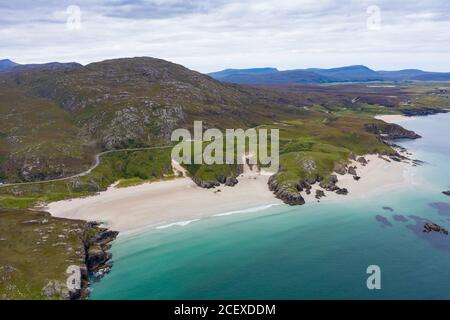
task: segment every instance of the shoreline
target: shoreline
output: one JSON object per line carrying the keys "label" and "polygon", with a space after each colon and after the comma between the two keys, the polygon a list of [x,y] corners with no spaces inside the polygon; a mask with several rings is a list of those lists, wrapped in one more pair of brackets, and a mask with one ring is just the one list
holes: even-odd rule
{"label": "shoreline", "polygon": [[[167,181],[161,181],[123,188],[115,188],[114,184],[106,190],[96,195],[83,198],[72,199],[49,203],[44,209],[50,212],[53,216],[58,217],[100,222],[109,229],[116,230],[122,235],[149,230],[158,230],[176,227],[183,227],[206,218],[216,218],[229,215],[260,211],[273,206],[286,205],[269,190],[268,182],[270,177],[247,169],[238,177],[239,183],[233,187],[223,186],[211,189],[200,188],[189,178],[185,177]],[[387,191],[410,186],[415,184],[411,170],[413,163],[391,161],[378,155],[365,155],[366,164],[361,164],[353,159],[349,165],[355,167],[359,180],[355,180],[352,174],[337,175],[338,181],[336,185],[349,191],[348,195],[342,195],[320,188],[318,184],[312,185],[311,194],[300,193],[307,204],[335,201],[341,201],[367,198]],[[378,115],[374,118],[390,123],[397,123],[407,121],[413,118],[403,115]],[[316,199],[316,190],[322,190],[325,194],[324,198]],[[176,171],[180,171],[179,166],[173,164]],[[402,150],[396,150],[401,154],[407,156]]]}
{"label": "shoreline", "polygon": [[[50,212],[53,216],[74,219],[102,222],[107,228],[119,231],[119,236],[149,230],[158,230],[176,227],[183,227],[200,220],[207,218],[217,218],[234,214],[242,214],[264,210],[273,206],[286,205],[269,190],[268,184],[269,176],[248,172],[238,177],[239,183],[233,187],[221,186],[214,189],[206,189],[198,187],[190,178],[179,178],[174,180],[149,183],[131,187],[118,189],[112,186],[105,191],[93,196],[49,203],[45,209]],[[326,196],[319,200],[315,198],[316,190],[321,189],[317,184],[313,185],[309,195],[302,193],[307,205],[319,202],[340,201],[365,198],[390,190],[399,188],[412,184],[412,178],[410,172],[411,164],[403,162],[388,161],[384,160],[377,155],[366,155],[368,162],[365,166],[353,160],[351,165],[356,166],[356,170],[361,179],[357,182],[351,174],[338,175],[337,187],[348,189],[349,195],[339,195],[333,192],[325,191]]]}
{"label": "shoreline", "polygon": [[387,123],[398,123],[405,122],[409,120],[413,119],[413,117],[397,114],[393,114],[389,115],[377,115],[374,117],[375,119],[383,121]]}

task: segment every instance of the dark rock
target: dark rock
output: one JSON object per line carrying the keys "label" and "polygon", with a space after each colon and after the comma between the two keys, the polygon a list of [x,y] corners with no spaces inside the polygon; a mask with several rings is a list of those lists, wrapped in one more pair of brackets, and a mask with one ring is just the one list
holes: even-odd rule
{"label": "dark rock", "polygon": [[335,175],[331,175],[330,178],[330,183],[335,184],[338,182],[338,177]]}
{"label": "dark rock", "polygon": [[347,169],[346,165],[345,165],[341,163],[337,163],[335,166],[334,171],[339,174],[341,175],[345,175],[347,173]]}
{"label": "dark rock", "polygon": [[110,254],[109,255],[99,246],[93,246],[89,248],[87,255],[87,266],[89,270],[96,270],[99,266],[107,261]]}
{"label": "dark rock", "polygon": [[441,233],[447,235],[448,235],[448,230],[434,223],[426,223],[424,226],[424,228],[423,232],[428,232],[426,233],[434,232]]}
{"label": "dark rock", "polygon": [[349,193],[347,189],[345,188],[338,188],[340,189],[336,190],[336,193],[340,195],[347,195]]}
{"label": "dark rock", "polygon": [[91,278],[97,280],[107,274],[112,269],[112,263],[110,261],[112,257],[111,253],[107,252],[111,247],[111,242],[114,241],[119,233],[105,228],[100,227],[100,222],[87,222],[84,230],[85,238],[84,242],[85,252],[83,256],[85,261],[85,266],[81,268],[81,289],[76,292],[71,292],[71,300],[87,299],[89,295],[89,279]]}
{"label": "dark rock", "polygon": [[191,177],[191,178],[194,182],[195,183],[200,187],[206,189],[211,189],[220,186],[220,185],[219,181],[204,181],[196,177]]}
{"label": "dark rock", "polygon": [[312,188],[311,184],[307,181],[303,180],[299,182],[296,185],[297,192],[298,191],[300,192],[306,190],[310,190]]}
{"label": "dark rock", "polygon": [[362,178],[356,175],[352,178],[354,178],[354,180],[358,181]]}
{"label": "dark rock", "polygon": [[301,196],[300,192],[294,191],[285,186],[280,186],[274,175],[269,180],[268,182],[269,188],[274,193],[277,198],[283,201],[283,202],[292,206],[297,205],[301,205],[305,204],[305,199]]}
{"label": "dark rock", "polygon": [[355,167],[351,166],[350,166],[348,170],[348,172],[350,175],[357,176],[357,173]]}
{"label": "dark rock", "polygon": [[450,196],[450,190],[448,191],[444,191],[443,194],[449,196]]}
{"label": "dark rock", "polygon": [[226,177],[222,176],[218,176],[220,177],[217,177],[218,182],[221,184],[225,184],[226,180]]}
{"label": "dark rock", "polygon": [[359,157],[357,160],[357,162],[362,163],[360,164],[365,165],[369,162],[363,157]]}
{"label": "dark rock", "polygon": [[321,197],[326,197],[325,192],[322,190],[318,190],[320,189],[316,190],[316,193],[315,198],[318,199],[323,198]]}
{"label": "dark rock", "polygon": [[232,177],[227,177],[225,183],[226,186],[234,187],[237,183],[238,185],[238,180],[236,178]]}

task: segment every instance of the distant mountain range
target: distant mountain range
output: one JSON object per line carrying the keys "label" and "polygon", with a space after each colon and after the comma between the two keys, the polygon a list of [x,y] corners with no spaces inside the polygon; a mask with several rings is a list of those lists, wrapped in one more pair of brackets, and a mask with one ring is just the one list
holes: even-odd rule
{"label": "distant mountain range", "polygon": [[11,70],[12,69],[17,66],[18,66],[18,64],[8,59],[4,59],[6,60],[0,60],[0,72],[5,71]]}
{"label": "distant mountain range", "polygon": [[242,84],[267,85],[302,84],[317,83],[356,82],[387,81],[450,81],[450,73],[429,72],[420,70],[412,69],[396,71],[376,71],[361,65],[357,65],[338,68],[326,69],[315,68],[281,71],[275,68],[243,69],[227,69],[222,71],[210,73],[211,77],[224,82]]}
{"label": "distant mountain range", "polygon": [[21,71],[32,70],[53,70],[60,69],[78,67],[82,64],[71,62],[73,63],[64,63],[54,62],[42,64],[19,64],[8,59],[3,59],[5,60],[0,60],[0,73],[9,72]]}

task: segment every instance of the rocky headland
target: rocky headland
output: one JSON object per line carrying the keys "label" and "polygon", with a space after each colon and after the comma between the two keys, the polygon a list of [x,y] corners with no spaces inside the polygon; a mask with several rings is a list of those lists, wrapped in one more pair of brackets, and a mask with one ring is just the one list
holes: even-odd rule
{"label": "rocky headland", "polygon": [[84,300],[89,297],[89,283],[97,280],[109,272],[112,266],[111,261],[110,244],[116,237],[118,233],[101,227],[99,223],[53,217],[48,212],[32,210],[0,210],[0,266],[0,299]]}

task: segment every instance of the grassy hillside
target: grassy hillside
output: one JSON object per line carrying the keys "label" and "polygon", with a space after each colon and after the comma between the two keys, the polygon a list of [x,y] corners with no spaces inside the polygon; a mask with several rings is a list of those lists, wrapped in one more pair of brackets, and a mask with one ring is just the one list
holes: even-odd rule
{"label": "grassy hillside", "polygon": [[163,179],[169,179],[173,177],[170,158],[170,149],[112,153],[104,155],[101,159],[101,164],[88,175],[61,181],[31,183],[12,186],[0,186],[0,208],[27,208],[49,202],[72,198],[88,196],[104,190],[113,183],[119,180],[124,180],[122,186],[139,182],[151,181]]}
{"label": "grassy hillside", "polygon": [[302,109],[295,108],[286,101],[279,101],[280,95],[268,94],[263,90],[223,84],[207,76],[166,61],[152,58],[137,58],[112,60],[68,69],[42,70],[27,69],[0,75],[0,110],[2,114],[0,134],[0,179],[8,182],[46,180],[51,178],[67,176],[76,171],[81,171],[91,163],[96,151],[166,144],[175,128],[192,126],[194,120],[202,120],[206,127],[249,127],[294,115],[301,116]]}
{"label": "grassy hillside", "polygon": [[21,210],[0,210],[0,300],[11,299],[69,299],[69,294],[66,284],[67,275],[66,270],[71,265],[83,267],[85,262],[84,257],[85,250],[84,241],[85,222],[73,220],[55,218],[44,212]]}
{"label": "grassy hillside", "polygon": [[[450,108],[449,89],[445,84],[365,84],[353,85],[256,87],[225,84],[204,75],[166,61],[152,58],[136,58],[111,60],[63,69],[25,69],[0,75],[0,178],[0,182],[42,181],[69,176],[87,169],[93,164],[95,154],[101,151],[137,147],[167,145],[173,128],[191,128],[195,120],[204,121],[204,128],[247,128],[264,125],[281,129],[281,171],[278,177],[280,181],[289,185],[306,176],[319,176],[324,179],[331,174],[335,163],[346,160],[350,154],[362,154],[376,152],[389,152],[389,148],[373,134],[366,131],[365,124],[373,122],[373,115],[383,113],[426,113],[438,108]],[[103,190],[112,183],[119,180],[122,187],[163,178],[172,178],[169,150],[154,151],[121,152],[104,155],[100,166],[88,175],[62,181],[21,185],[10,187],[0,187],[0,208],[25,208],[38,203],[88,195]],[[224,176],[237,176],[241,170],[238,166],[189,166],[188,171],[198,181],[218,181]],[[304,163],[315,164],[307,169],[302,168]]]}

